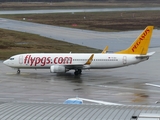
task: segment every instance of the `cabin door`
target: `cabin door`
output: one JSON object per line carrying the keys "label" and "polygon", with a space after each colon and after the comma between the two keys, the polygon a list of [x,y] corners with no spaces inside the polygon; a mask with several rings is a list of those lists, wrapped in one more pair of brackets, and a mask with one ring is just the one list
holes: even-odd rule
{"label": "cabin door", "polygon": [[124,65],[127,64],[127,57],[125,56],[123,56],[123,63]]}
{"label": "cabin door", "polygon": [[21,56],[23,55],[19,56],[19,64],[23,64],[23,56]]}

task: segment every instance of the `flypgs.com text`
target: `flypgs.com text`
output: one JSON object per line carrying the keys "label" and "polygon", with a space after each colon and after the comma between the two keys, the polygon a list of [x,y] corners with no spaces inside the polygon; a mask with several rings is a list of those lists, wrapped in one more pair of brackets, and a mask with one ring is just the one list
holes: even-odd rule
{"label": "flypgs.com text", "polygon": [[30,55],[26,55],[24,59],[24,64],[27,64],[31,66],[38,66],[36,65],[44,66],[48,64],[72,64],[72,57],[54,57],[53,59],[50,57],[33,57]]}

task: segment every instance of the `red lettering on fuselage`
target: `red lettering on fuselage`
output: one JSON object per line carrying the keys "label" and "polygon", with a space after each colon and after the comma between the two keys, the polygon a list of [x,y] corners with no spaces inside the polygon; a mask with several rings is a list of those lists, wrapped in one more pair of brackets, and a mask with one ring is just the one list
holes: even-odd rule
{"label": "red lettering on fuselage", "polygon": [[[51,57],[33,57],[30,55],[26,55],[24,58],[24,64],[29,64],[31,66],[38,66],[36,65],[44,66],[48,64],[52,64],[52,60]],[[72,57],[57,57],[53,58],[53,64],[71,64],[72,62]]]}
{"label": "red lettering on fuselage", "polygon": [[72,57],[55,57],[54,60],[54,64],[71,64],[72,62]]}
{"label": "red lettering on fuselage", "polygon": [[145,38],[150,31],[149,29],[146,29],[139,38],[132,48],[132,52],[133,52],[138,48],[141,43]]}
{"label": "red lettering on fuselage", "polygon": [[51,62],[51,57],[33,57],[30,55],[26,55],[24,60],[24,64],[29,64],[31,66],[35,66],[39,65],[44,66],[47,64],[50,64]]}

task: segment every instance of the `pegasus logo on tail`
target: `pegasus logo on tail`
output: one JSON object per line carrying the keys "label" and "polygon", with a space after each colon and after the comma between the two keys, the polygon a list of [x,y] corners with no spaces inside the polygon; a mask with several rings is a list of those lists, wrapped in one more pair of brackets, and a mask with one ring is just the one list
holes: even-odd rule
{"label": "pegasus logo on tail", "polygon": [[150,42],[152,34],[153,28],[155,27],[151,26],[147,26],[144,30],[131,45],[131,46],[124,50],[122,50],[115,53],[120,54],[139,54],[146,55],[148,51],[148,49]]}
{"label": "pegasus logo on tail", "polygon": [[136,48],[137,49],[141,43],[145,38],[150,31],[148,28],[142,33],[142,34],[139,39],[136,43],[132,48],[133,53],[134,52]]}

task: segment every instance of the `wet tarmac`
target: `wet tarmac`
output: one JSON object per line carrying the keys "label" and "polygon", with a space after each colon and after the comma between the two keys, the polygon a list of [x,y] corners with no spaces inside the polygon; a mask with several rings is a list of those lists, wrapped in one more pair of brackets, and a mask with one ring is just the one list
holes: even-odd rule
{"label": "wet tarmac", "polygon": [[7,10],[2,10],[1,9],[0,14],[37,14],[52,13],[73,13],[71,14],[78,12],[105,12],[120,11],[144,11],[149,10],[151,11],[160,10],[160,7],[141,7],[139,8],[100,8],[84,9],[59,9],[45,10],[47,9],[41,10],[11,10],[13,11]]}
{"label": "wet tarmac", "polygon": [[160,73],[159,75],[160,67],[160,48],[150,48],[150,51],[156,51],[156,53],[147,61],[134,65],[126,67],[113,69],[103,70],[84,70],[81,76],[74,76],[74,71],[71,71],[65,74],[54,74],[47,70],[22,70],[20,75],[16,74],[16,70],[3,65],[2,60],[0,63],[0,102],[31,102],[58,103],[63,103],[66,99],[70,98],[77,97],[92,99],[123,104],[140,105],[155,105],[156,101],[160,100],[160,88],[147,85],[145,84],[148,83],[153,84],[160,85]]}
{"label": "wet tarmac", "polygon": [[[8,19],[0,18],[0,28],[18,31],[23,32],[31,33],[50,38],[67,42],[77,44],[94,48],[101,49],[105,48],[107,44],[109,46],[109,50],[110,52],[117,51],[127,48],[139,35],[143,30],[134,31],[116,32],[100,32],[88,30],[76,29],[63,27],[48,25],[35,23],[29,22],[12,20]],[[151,42],[150,45],[150,47],[160,47],[160,41],[159,43],[160,34],[160,30],[154,29]]]}
{"label": "wet tarmac", "polygon": [[[2,60],[0,63],[0,102],[41,102],[46,103],[50,102],[63,103],[66,99],[76,97],[99,100],[103,101],[112,102],[123,104],[139,105],[155,105],[155,102],[160,100],[160,87],[155,87],[150,84],[160,85],[160,73],[159,75],[160,67],[160,61],[160,44],[159,39],[160,37],[159,30],[154,30],[149,51],[156,51],[156,53],[147,61],[134,65],[126,67],[114,69],[102,70],[84,70],[81,76],[74,76],[74,71],[71,71],[65,74],[56,74],[50,73],[50,70],[21,70],[21,74],[19,75],[16,74],[16,70],[10,68],[2,64]],[[105,32],[99,32],[67,28],[26,22],[14,21],[15,20],[4,19],[0,18],[0,28],[9,29],[19,31],[27,32],[37,34],[51,38],[96,48],[103,49],[107,44],[109,47],[109,51],[111,50],[115,51],[127,48],[135,39],[142,31],[114,32],[107,33]]]}

